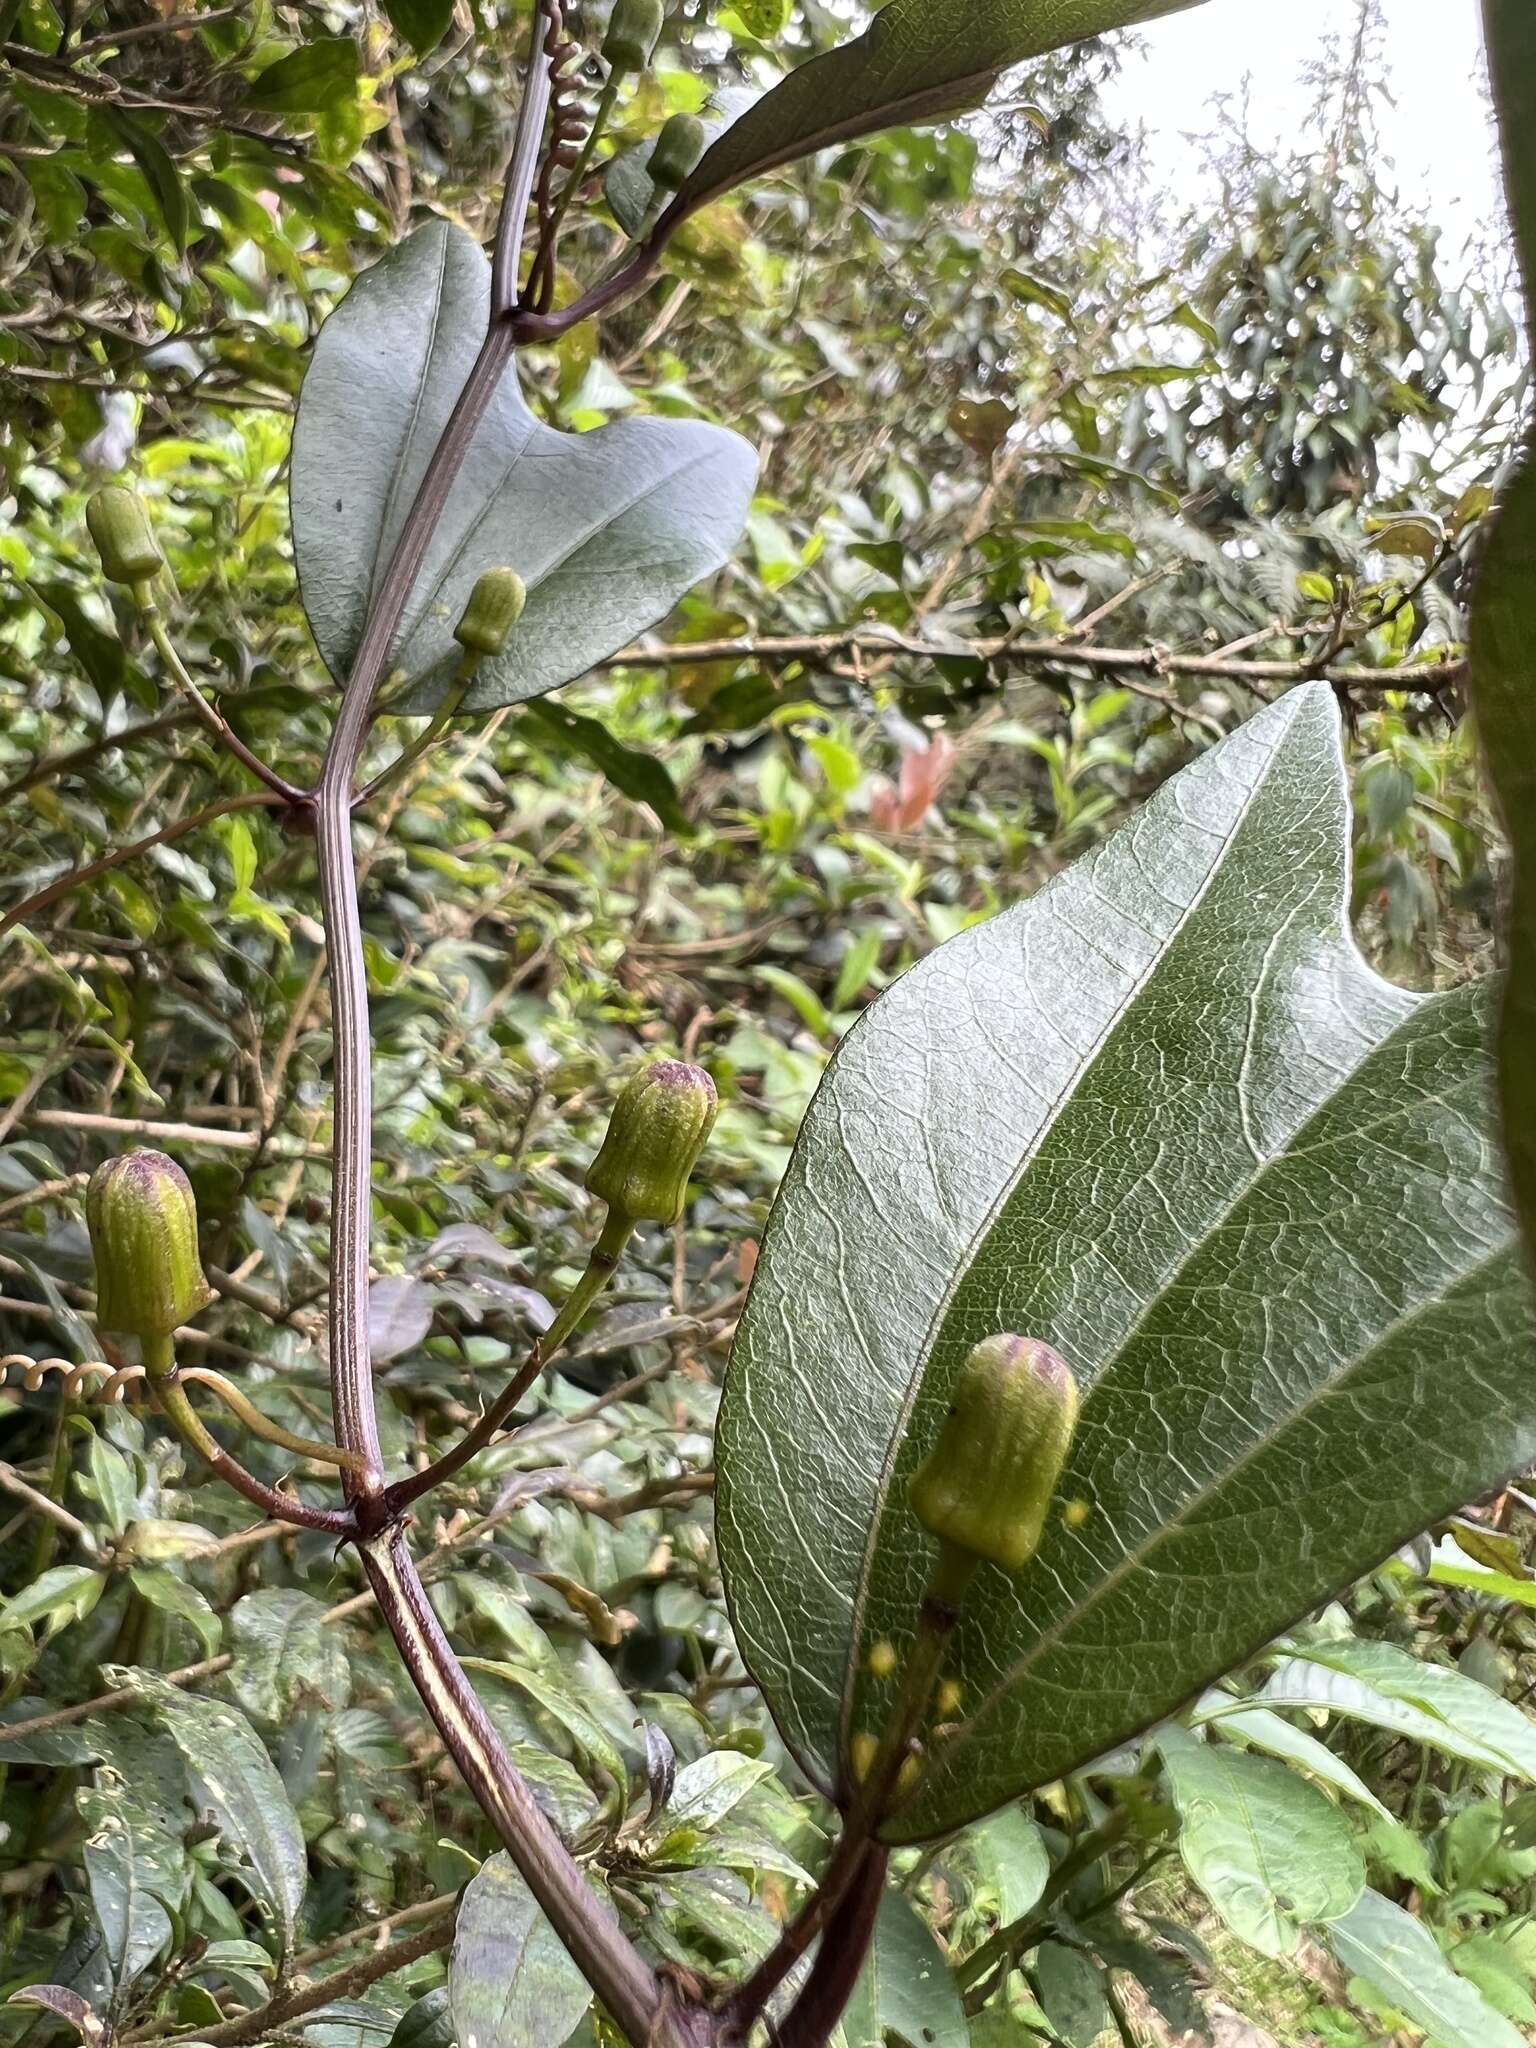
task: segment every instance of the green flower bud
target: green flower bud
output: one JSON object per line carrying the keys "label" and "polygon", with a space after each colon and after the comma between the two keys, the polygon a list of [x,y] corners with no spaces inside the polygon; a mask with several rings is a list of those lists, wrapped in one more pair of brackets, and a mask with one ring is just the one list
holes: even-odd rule
{"label": "green flower bud", "polygon": [[526,589],[522,578],[513,569],[502,567],[486,570],[477,579],[463,613],[454,631],[454,637],[470,654],[479,657],[495,657],[500,655],[526,604]]}
{"label": "green flower bud", "polygon": [[677,190],[685,183],[704,153],[708,136],[702,122],[696,115],[680,113],[669,118],[657,135],[647,167],[652,183],[662,190]]}
{"label": "green flower bud", "polygon": [[104,1163],[91,1178],[86,1197],[87,1222],[96,1266],[98,1322],[104,1329],[145,1339],[165,1339],[213,1298],[200,1265],[195,1198],[185,1173],[172,1159],[154,1150],[138,1150]]}
{"label": "green flower bud", "polygon": [[616,72],[640,72],[647,68],[662,30],[664,19],[664,0],[617,0],[601,48],[602,59]]}
{"label": "green flower bud", "polygon": [[164,561],[143,501],[134,490],[121,486],[106,486],[97,490],[88,501],[86,512],[87,527],[107,578],[115,582],[134,586],[156,576]]}
{"label": "green flower bud", "polygon": [[1004,1333],[979,1342],[964,1362],[939,1439],[910,1482],[909,1500],[919,1520],[940,1542],[1017,1572],[1036,1552],[1074,1433],[1078,1411],[1078,1387],[1066,1363],[1046,1343]]}
{"label": "green flower bud", "polygon": [[712,1079],[698,1067],[663,1058],[645,1067],[626,1085],[616,1104],[605,1139],[587,1174],[586,1187],[620,1216],[669,1224],[680,1218],[689,1178],[713,1126],[719,1105]]}

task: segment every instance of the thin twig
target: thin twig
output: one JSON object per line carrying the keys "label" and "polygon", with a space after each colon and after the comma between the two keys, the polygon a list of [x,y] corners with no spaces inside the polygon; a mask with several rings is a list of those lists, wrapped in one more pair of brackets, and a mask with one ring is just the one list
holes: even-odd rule
{"label": "thin twig", "polygon": [[63,1529],[85,1548],[95,1549],[95,1539],[88,1527],[60,1504],[30,1485],[8,1462],[0,1461],[0,1488],[27,1502],[31,1508]]}
{"label": "thin twig", "polygon": [[932,661],[963,654],[972,659],[1076,666],[1124,680],[1139,673],[1157,676],[1190,675],[1248,683],[1299,684],[1315,676],[1363,695],[1421,692],[1436,696],[1466,680],[1467,662],[1459,656],[1408,663],[1397,669],[1347,665],[1317,669],[1306,660],[1244,660],[1215,655],[1183,654],[1163,646],[1111,647],[1078,644],[1068,638],[1023,640],[1001,635],[961,642],[950,636],[938,641],[888,630],[857,627],[816,634],[739,636],[689,643],[637,643],[594,664],[596,670],[727,661],[817,660],[850,653],[914,656]]}
{"label": "thin twig", "polygon": [[282,801],[273,791],[264,790],[221,799],[139,840],[115,849],[93,862],[70,871],[7,912],[0,922],[0,936],[102,875],[137,858],[159,846],[174,841],[224,815],[253,808],[270,808]]}

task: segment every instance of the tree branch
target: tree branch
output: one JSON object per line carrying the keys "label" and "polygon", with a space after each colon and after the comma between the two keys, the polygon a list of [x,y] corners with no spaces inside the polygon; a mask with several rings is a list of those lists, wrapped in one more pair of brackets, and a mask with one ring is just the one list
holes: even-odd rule
{"label": "tree branch", "polygon": [[636,643],[594,664],[594,670],[755,659],[778,661],[829,659],[839,654],[902,655],[934,660],[955,656],[1022,664],[1058,664],[1118,678],[1127,683],[1138,674],[1166,677],[1184,675],[1258,684],[1296,685],[1316,677],[1361,694],[1424,693],[1436,696],[1464,682],[1468,664],[1463,656],[1407,663],[1395,670],[1354,664],[1317,669],[1307,660],[1248,660],[1219,655],[1183,654],[1163,646],[1113,647],[1080,644],[1068,638],[1024,640],[1007,635],[934,641],[881,629],[855,627],[818,634],[741,636],[688,643]]}

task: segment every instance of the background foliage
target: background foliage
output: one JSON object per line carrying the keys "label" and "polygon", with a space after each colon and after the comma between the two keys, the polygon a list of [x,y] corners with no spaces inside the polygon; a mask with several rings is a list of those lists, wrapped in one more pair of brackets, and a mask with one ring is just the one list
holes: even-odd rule
{"label": "background foliage", "polygon": [[[1382,57],[1365,14],[1360,39],[1323,64],[1317,129],[1275,164],[1230,129],[1211,142],[1224,203],[1187,221],[1158,208],[1097,98],[1119,45],[1044,61],[986,117],[838,149],[696,215],[639,303],[530,357],[529,401],[544,424],[577,432],[650,415],[735,428],[763,460],[746,543],[641,650],[539,704],[470,721],[368,815],[361,858],[377,1076],[374,1350],[389,1452],[425,1459],[493,1394],[582,1264],[592,1222],[580,1179],[619,1081],[642,1048],[681,1049],[710,1065],[725,1105],[684,1238],[653,1234],[539,1400],[533,1429],[473,1464],[419,1535],[440,1613],[541,1799],[653,1952],[708,1976],[758,1955],[820,1861],[829,1813],[790,1761],[734,1650],[712,1541],[712,1429],[722,1368],[787,1149],[830,1052],[864,1003],[942,940],[1030,895],[1218,737],[1310,672],[1338,678],[1355,800],[1354,927],[1373,963],[1413,989],[1451,989],[1487,966],[1504,868],[1459,714],[1464,597],[1525,393],[1498,249],[1451,264],[1381,162],[1369,120]],[[174,571],[176,638],[239,732],[294,774],[316,763],[335,698],[296,601],[287,502],[290,415],[311,342],[352,277],[426,218],[488,230],[525,17],[519,6],[0,6],[1,757],[8,833],[1,908],[127,842],[164,842],[87,878],[6,940],[0,1079],[0,1308],[11,1353],[94,1361],[82,1178],[135,1131],[159,1134],[195,1177],[218,1301],[202,1349],[288,1428],[323,1429],[328,1392],[316,1335],[328,1232],[327,1060],[312,847],[261,810],[229,807],[245,783],[181,710],[134,618],[99,584],[81,513],[94,484],[124,474],[147,492]],[[349,1564],[203,1482],[147,1412],[16,1364],[0,1397],[0,1717],[27,1730],[0,1742],[0,1985],[58,1985],[129,2037],[240,2041],[556,2041],[597,2021],[433,1742]],[[1220,2025],[1225,1999],[1292,2040],[1498,2043],[1536,2022],[1532,1581],[1520,1494],[1435,1532],[1199,1703],[1193,1721],[899,1862],[847,2046]],[[627,117],[634,137],[834,44],[850,24],[818,0],[674,8],[660,66]],[[9,2040],[84,2017],[55,2003],[3,2010]],[[594,206],[577,245],[598,257],[614,227]]]}

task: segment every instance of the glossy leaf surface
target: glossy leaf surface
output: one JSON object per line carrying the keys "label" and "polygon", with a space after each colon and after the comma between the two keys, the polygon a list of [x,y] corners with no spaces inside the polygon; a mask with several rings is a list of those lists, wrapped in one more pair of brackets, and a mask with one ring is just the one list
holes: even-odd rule
{"label": "glossy leaf surface", "polygon": [[183,1692],[146,1671],[125,1670],[121,1681],[143,1696],[154,1716],[182,1753],[195,1802],[211,1819],[240,1860],[242,1877],[274,1926],[284,1957],[292,1951],[307,1882],[307,1863],[303,1833],[285,1787],[267,1751],[243,1715],[223,1702]]}
{"label": "glossy leaf surface", "polygon": [[[413,706],[440,699],[459,656],[452,634],[477,575],[490,566],[511,566],[525,579],[529,601],[503,655],[483,662],[466,703],[481,708],[523,701],[580,674],[666,614],[676,600],[727,557],[742,530],[755,479],[756,455],[740,436],[694,421],[628,418],[581,435],[556,432],[534,417],[509,369],[467,455],[405,612],[391,664],[413,679]],[[366,615],[431,455],[481,345],[489,300],[489,264],[470,236],[440,220],[422,228],[364,274],[323,328],[302,391],[293,444],[292,515],[302,596],[317,643],[334,676],[344,680]],[[360,393],[368,424],[358,429]]]}
{"label": "glossy leaf surface", "polygon": [[1176,778],[1126,828],[1027,903],[945,945],[878,1002],[843,1043],[813,1104],[772,1217],[728,1376],[720,1429],[720,1540],[739,1639],[788,1739],[820,1783],[836,1788],[848,1739],[887,1710],[864,1664],[873,1639],[906,1640],[933,1555],[905,1500],[969,1346],[999,1328],[1045,1338],[1076,1368],[1086,1394],[1058,1515],[1033,1563],[1014,1578],[984,1566],[954,1644],[963,1708],[891,1835],[923,1839],[1084,1763],[1164,1714],[1411,1534],[1533,1453],[1532,1303],[1490,1127],[1489,988],[1473,986],[1424,1001],[1384,983],[1360,961],[1345,923],[1349,818],[1331,693],[1296,690]]}

